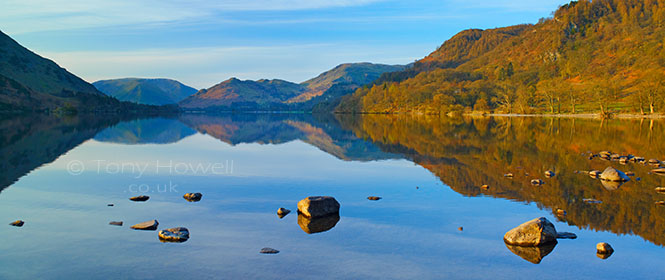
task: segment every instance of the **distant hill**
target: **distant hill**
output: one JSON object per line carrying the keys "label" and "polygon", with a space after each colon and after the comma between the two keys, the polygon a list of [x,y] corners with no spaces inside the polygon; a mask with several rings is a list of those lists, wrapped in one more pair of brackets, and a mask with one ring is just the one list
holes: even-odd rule
{"label": "distant hill", "polygon": [[130,78],[122,79],[102,80],[92,83],[98,90],[105,94],[116,98],[121,101],[128,101],[141,104],[158,105],[175,104],[198,91],[194,88],[187,86],[177,81],[168,79],[152,79]]}
{"label": "distant hill", "polygon": [[54,110],[63,109],[68,112],[80,111],[161,110],[161,108],[141,106],[125,102],[121,102],[116,99],[104,95],[93,86],[59,66],[54,62],[38,55],[25,48],[5,34],[0,31],[0,112],[35,111]]}
{"label": "distant hill", "polygon": [[486,30],[471,29],[460,32],[431,54],[415,63],[413,67],[403,71],[385,74],[369,87],[360,89],[345,98],[337,108],[337,112],[369,112],[382,113],[415,112],[435,114],[468,111],[514,113],[599,113],[606,115],[612,112],[632,112],[651,113],[665,111],[665,41],[665,2],[648,0],[580,0],[562,6],[549,18],[545,18],[533,25],[522,25]]}
{"label": "distant hill", "polygon": [[372,82],[385,72],[402,70],[406,66],[396,65],[388,65],[365,63],[354,63],[350,64],[343,64],[312,79],[299,84],[281,80],[272,80],[244,81],[234,78],[227,80],[208,89],[202,90],[180,102],[179,106],[188,109],[249,111],[254,110],[311,110],[313,106],[321,102],[337,98],[342,95],[350,93],[359,87]]}
{"label": "distant hill", "polygon": [[94,136],[95,140],[102,142],[118,143],[131,145],[136,144],[164,144],[175,143],[183,139],[196,133],[193,129],[188,127],[182,123],[175,119],[167,118],[150,118],[148,119],[137,119],[119,123],[105,129]]}

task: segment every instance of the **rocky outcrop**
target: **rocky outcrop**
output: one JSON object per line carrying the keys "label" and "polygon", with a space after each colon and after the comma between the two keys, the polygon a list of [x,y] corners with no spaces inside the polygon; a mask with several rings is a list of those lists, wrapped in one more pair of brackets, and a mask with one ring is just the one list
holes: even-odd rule
{"label": "rocky outcrop", "polygon": [[507,232],[504,236],[504,242],[510,245],[525,246],[538,246],[557,242],[557,232],[553,224],[544,217],[541,217],[524,223],[517,227]]}

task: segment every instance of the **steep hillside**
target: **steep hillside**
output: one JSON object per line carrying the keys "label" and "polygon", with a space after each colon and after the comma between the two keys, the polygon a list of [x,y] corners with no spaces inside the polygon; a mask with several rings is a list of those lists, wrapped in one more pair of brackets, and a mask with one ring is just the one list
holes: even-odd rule
{"label": "steep hillside", "polygon": [[105,94],[116,98],[121,101],[128,101],[141,104],[158,105],[175,104],[198,91],[194,88],[187,86],[177,81],[168,79],[150,79],[126,78],[124,79],[103,80],[92,83],[98,90]]}
{"label": "steep hillside", "polygon": [[402,70],[406,66],[363,63],[353,63],[340,65],[308,81],[298,84],[280,80],[243,81],[233,78],[205,90],[200,91],[194,95],[187,98],[178,104],[182,107],[188,109],[219,110],[234,110],[239,111],[250,110],[291,110],[310,111],[316,104],[333,100],[345,94],[351,93],[359,87],[372,82],[385,72]]}
{"label": "steep hillside", "polygon": [[114,98],[108,97],[101,93],[92,85],[72,74],[52,61],[44,58],[23,47],[4,33],[0,32],[0,112],[35,111],[60,110],[65,112],[88,111],[135,111],[174,110],[174,108],[169,109],[146,106],[140,106],[131,103],[121,102]]}
{"label": "steep hillside", "polygon": [[606,115],[612,112],[658,112],[663,106],[663,81],[665,77],[665,54],[663,48],[665,33],[665,3],[661,1],[643,0],[605,0],[589,1],[585,0],[561,6],[551,18],[543,19],[534,25],[523,25],[483,31],[467,30],[450,39],[431,55],[417,62],[411,70],[385,75],[371,87],[357,90],[353,96],[346,97],[337,109],[341,112],[402,112],[445,113],[457,111],[489,111],[511,113],[600,113]]}

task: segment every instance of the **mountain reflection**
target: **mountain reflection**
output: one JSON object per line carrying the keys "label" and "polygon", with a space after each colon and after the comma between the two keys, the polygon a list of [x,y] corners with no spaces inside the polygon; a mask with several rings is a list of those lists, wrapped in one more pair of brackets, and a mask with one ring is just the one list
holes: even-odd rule
{"label": "mountain reflection", "polygon": [[[227,115],[181,115],[177,119],[159,118],[120,122],[121,118],[100,118],[88,116],[60,117],[37,116],[0,119],[0,156],[0,190],[12,184],[19,178],[42,165],[50,162],[89,139],[127,144],[152,143],[173,143],[196,132],[209,135],[231,145],[243,143],[279,144],[294,141],[302,141],[342,160],[365,161],[405,158],[427,169],[455,191],[466,196],[488,196],[522,202],[532,202],[544,209],[568,211],[566,216],[558,216],[561,221],[580,228],[609,231],[619,234],[636,234],[657,245],[665,245],[665,212],[653,203],[665,199],[653,188],[665,186],[665,177],[650,174],[651,166],[634,163],[621,164],[617,161],[606,161],[596,158],[589,160],[588,151],[609,150],[616,153],[662,159],[665,154],[665,130],[661,121],[524,118],[455,118],[424,116],[367,115],[357,116],[347,115],[269,114],[231,114]],[[621,185],[605,184],[586,175],[588,170],[603,170],[610,165],[625,172],[633,171],[636,179]],[[340,218],[325,221],[307,221],[299,219],[299,224],[305,232],[312,233],[333,228]],[[520,252],[520,256],[533,262],[539,262],[549,251],[543,250],[536,252]],[[546,183],[541,186],[530,185],[531,179],[541,179]],[[543,173],[548,170],[556,171],[556,177],[546,178]],[[586,203],[585,198],[600,200],[600,204]],[[503,176],[507,173],[515,174],[511,179]],[[481,185],[490,185],[489,189],[481,189]]]}

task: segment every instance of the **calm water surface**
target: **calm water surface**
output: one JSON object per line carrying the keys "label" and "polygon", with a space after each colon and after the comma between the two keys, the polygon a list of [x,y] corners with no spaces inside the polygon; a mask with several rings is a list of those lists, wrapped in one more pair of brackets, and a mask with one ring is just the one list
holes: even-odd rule
{"label": "calm water surface", "polygon": [[[454,118],[390,116],[232,115],[213,116],[185,115],[175,118],[127,120],[85,117],[21,117],[1,120],[0,211],[0,231],[5,241],[0,243],[0,275],[1,279],[137,278],[314,279],[531,279],[535,276],[544,279],[660,279],[665,271],[665,208],[653,204],[665,197],[653,189],[665,185],[665,177],[653,175],[649,165],[590,159],[588,153],[603,150],[665,160],[665,129],[661,121],[516,118]],[[528,220],[543,216],[553,222],[558,230],[577,233],[577,240],[561,240],[552,250],[510,250],[501,239],[506,231]],[[298,221],[296,202],[311,195],[332,195],[341,203],[340,221],[328,221],[326,231],[308,234],[306,221]],[[181,226],[189,228],[191,239],[181,244],[159,242],[156,231],[134,231],[129,225],[157,218],[160,229]],[[578,171],[601,170],[610,165],[637,175],[623,186],[606,186]],[[616,252],[606,260],[596,257],[595,244],[608,241]],[[201,202],[186,202],[181,195],[190,192],[204,193]],[[128,201],[129,197],[145,193],[151,199],[144,203]],[[275,213],[280,206],[294,211],[281,220]],[[264,246],[282,251],[276,255],[259,255]],[[27,222],[21,229],[6,224],[18,218]],[[538,178],[545,180],[544,186],[534,187],[528,181]],[[584,197],[602,200],[601,204],[583,203]],[[550,179],[541,174],[550,169],[558,174]],[[556,209],[566,209],[566,217],[555,216]],[[382,201],[368,201],[366,196],[382,196]],[[111,221],[124,221],[123,227],[107,225]],[[516,176],[511,179],[502,176],[510,171]],[[479,188],[487,183],[489,190]]]}

